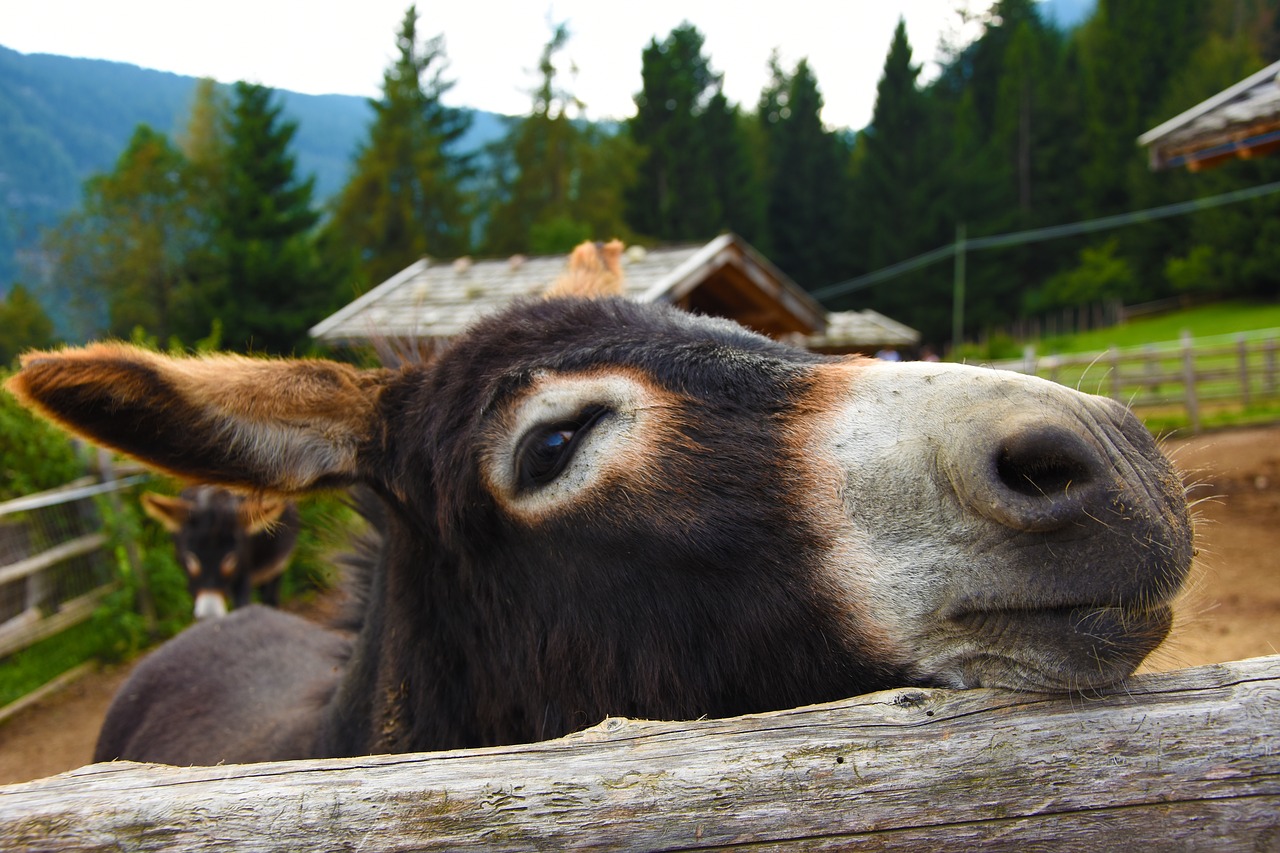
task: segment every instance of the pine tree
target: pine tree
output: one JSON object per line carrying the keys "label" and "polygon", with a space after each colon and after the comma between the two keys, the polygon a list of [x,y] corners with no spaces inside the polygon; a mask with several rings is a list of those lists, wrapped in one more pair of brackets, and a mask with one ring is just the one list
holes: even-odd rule
{"label": "pine tree", "polygon": [[[975,48],[985,58],[994,76],[982,84],[989,90],[992,112],[984,150],[982,179],[991,185],[991,197],[999,205],[986,211],[978,233],[1009,232],[1081,219],[1079,188],[1064,180],[1064,167],[1078,163],[1081,154],[1078,101],[1071,79],[1061,71],[1064,54],[1061,36],[1042,22],[1032,0],[1004,0],[995,7],[995,23],[989,24]],[[966,306],[966,317],[977,327],[1006,320],[1011,306],[1028,305],[1034,291],[1047,281],[1046,269],[1076,264],[1076,245],[1064,243],[1011,248],[971,264],[972,295]]]}
{"label": "pine tree", "polygon": [[556,55],[564,48],[570,35],[563,24],[556,27],[539,61],[540,85],[532,92],[533,101],[530,115],[512,121],[507,137],[491,147],[493,195],[484,249],[491,254],[566,252],[582,240],[629,236],[623,219],[622,196],[635,170],[626,163],[634,158],[625,138],[611,135],[576,120],[571,114],[584,108],[577,98],[559,85]]}
{"label": "pine tree", "polygon": [[709,169],[720,216],[716,231],[734,231],[763,252],[767,252],[771,246],[766,219],[766,199],[761,170],[753,159],[745,123],[749,120],[736,105],[730,103],[722,91],[715,91],[700,118],[701,132],[710,162]]}
{"label": "pine tree", "polygon": [[585,225],[573,222],[570,212],[570,187],[579,137],[569,112],[581,107],[574,97],[557,86],[555,58],[567,43],[569,33],[564,23],[555,27],[551,38],[544,48],[539,63],[540,85],[533,93],[532,112],[525,118],[512,120],[507,138],[492,149],[497,202],[491,210],[485,249],[494,254],[514,254],[531,250],[531,233],[538,227],[564,231],[569,241],[580,241],[590,236]]}
{"label": "pine tree", "polygon": [[917,85],[920,67],[912,62],[912,49],[906,34],[905,22],[900,19],[894,34],[879,83],[871,124],[858,138],[858,145],[863,148],[855,190],[855,203],[859,216],[866,224],[866,243],[857,247],[868,268],[874,270],[905,259],[919,249],[920,242],[916,220],[921,211],[919,187],[925,153],[921,149],[927,114],[924,98]]}
{"label": "pine tree", "polygon": [[836,135],[824,129],[821,119],[822,97],[807,60],[801,59],[790,76],[784,73],[775,60],[771,62],[774,78],[763,94],[759,116],[764,127],[768,160],[766,213],[772,260],[803,287],[814,288],[831,283],[843,275],[848,264],[842,232],[846,226],[848,150]]}
{"label": "pine tree", "polygon": [[700,240],[713,236],[721,218],[704,137],[698,119],[708,98],[721,84],[702,52],[704,36],[688,22],[673,30],[662,42],[652,38],[642,55],[642,90],[636,97],[637,113],[628,123],[629,134],[640,150],[639,178],[629,200],[629,222],[639,232],[668,242]]}
{"label": "pine tree", "polygon": [[283,106],[273,102],[274,91],[261,85],[237,82],[230,110],[224,116],[222,133],[226,144],[213,211],[215,227],[214,252],[221,276],[221,289],[206,296],[207,311],[222,321],[226,342],[232,346],[285,354],[306,343],[305,330],[332,306],[331,292],[320,279],[320,270],[310,232],[320,217],[312,202],[314,177],[298,180],[295,157],[289,151],[298,126],[282,117]]}
{"label": "pine tree", "polygon": [[177,145],[185,158],[185,183],[197,206],[198,228],[203,236],[190,247],[183,266],[191,283],[187,308],[180,320],[174,324],[173,334],[180,339],[189,342],[196,340],[209,331],[210,323],[221,313],[222,303],[227,300],[225,263],[219,256],[214,233],[219,219],[218,206],[227,188],[227,164],[228,160],[227,117],[232,107],[226,89],[211,78],[203,78],[197,82],[191,108],[185,125],[176,138]]}
{"label": "pine tree", "polygon": [[1081,31],[1082,68],[1087,94],[1084,119],[1090,156],[1079,175],[1090,200],[1090,215],[1112,214],[1134,208],[1135,181],[1145,182],[1146,166],[1143,154],[1134,143],[1137,136],[1168,116],[1160,117],[1161,91],[1185,64],[1205,33],[1206,4],[1199,0],[1099,0],[1097,11]]}
{"label": "pine tree", "polygon": [[381,100],[370,101],[375,113],[368,137],[357,156],[353,176],[339,195],[326,242],[332,253],[350,252],[349,258],[331,257],[331,263],[349,267],[353,286],[360,291],[377,284],[422,256],[451,257],[468,252],[471,226],[465,183],[474,175],[470,157],[456,152],[457,144],[471,122],[469,113],[443,105],[442,98],[454,84],[443,77],[447,64],[443,36],[419,41],[417,8],[409,6],[397,36],[398,57],[384,75]]}
{"label": "pine tree", "polygon": [[204,200],[197,197],[189,183],[187,161],[166,135],[139,124],[111,173],[95,175],[86,181],[82,207],[64,219],[45,242],[58,269],[57,275],[74,293],[81,318],[78,331],[85,335],[129,337],[138,326],[163,340],[191,323],[194,287],[187,262],[205,239],[203,209]]}
{"label": "pine tree", "polygon": [[53,324],[41,305],[22,284],[14,284],[6,297],[0,300],[0,370],[11,363],[19,353],[29,349],[44,349],[52,346],[55,341]]}
{"label": "pine tree", "polygon": [[176,139],[178,147],[191,165],[196,169],[207,171],[206,178],[212,188],[221,181],[220,168],[226,156],[225,115],[230,108],[225,92],[213,78],[202,78],[197,81],[190,111],[185,127]]}

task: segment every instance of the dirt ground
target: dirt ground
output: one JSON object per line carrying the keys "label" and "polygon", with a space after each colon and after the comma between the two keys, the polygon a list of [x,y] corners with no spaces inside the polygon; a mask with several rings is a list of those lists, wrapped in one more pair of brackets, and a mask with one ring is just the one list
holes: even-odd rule
{"label": "dirt ground", "polygon": [[[1194,487],[1189,495],[1196,503],[1198,560],[1195,578],[1181,604],[1174,630],[1169,639],[1143,667],[1148,670],[1165,670],[1277,653],[1280,649],[1280,508],[1280,426],[1231,430],[1166,443],[1166,448]],[[125,666],[92,673],[0,726],[0,784],[26,781],[73,769],[89,761],[100,722],[112,696],[129,672]]]}

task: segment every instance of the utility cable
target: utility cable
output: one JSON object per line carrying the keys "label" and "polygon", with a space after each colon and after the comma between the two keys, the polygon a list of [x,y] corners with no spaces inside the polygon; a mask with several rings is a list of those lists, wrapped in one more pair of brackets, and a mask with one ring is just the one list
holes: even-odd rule
{"label": "utility cable", "polygon": [[[965,251],[1004,247],[1056,239],[1168,218],[1227,205],[1280,192],[1280,181],[1225,193],[1127,213],[1070,223],[964,240]],[[956,253],[959,242],[953,242],[909,259],[861,276],[821,288],[811,293],[814,298],[821,300],[854,292],[952,256]]]}

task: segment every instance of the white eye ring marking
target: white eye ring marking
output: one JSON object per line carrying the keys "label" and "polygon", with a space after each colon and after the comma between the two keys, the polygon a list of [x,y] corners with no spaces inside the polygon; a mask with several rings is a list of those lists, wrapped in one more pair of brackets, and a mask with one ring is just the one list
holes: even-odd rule
{"label": "white eye ring marking", "polygon": [[[632,447],[649,429],[654,389],[626,374],[597,374],[541,375],[495,424],[494,437],[487,445],[482,461],[482,473],[501,504],[517,515],[530,521],[579,499],[613,475],[624,473],[638,461]],[[519,454],[527,435],[555,424],[575,421],[592,409],[605,411],[574,443],[572,455],[562,470],[547,482],[532,488],[521,488]]]}

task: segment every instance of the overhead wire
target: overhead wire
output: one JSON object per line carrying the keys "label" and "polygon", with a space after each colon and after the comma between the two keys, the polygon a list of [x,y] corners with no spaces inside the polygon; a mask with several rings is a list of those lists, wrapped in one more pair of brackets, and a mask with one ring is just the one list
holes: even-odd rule
{"label": "overhead wire", "polygon": [[1151,208],[1071,223],[956,241],[884,268],[813,291],[810,295],[819,300],[849,294],[952,256],[961,248],[965,251],[997,248],[1056,239],[1158,220],[1214,208],[1280,192],[1280,181]]}

